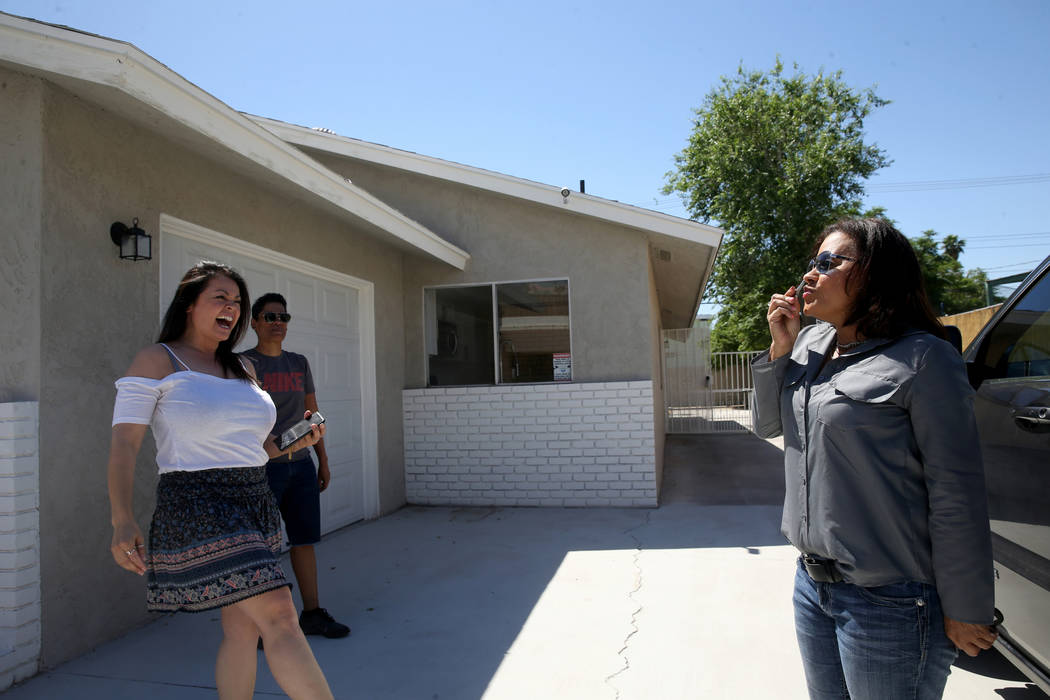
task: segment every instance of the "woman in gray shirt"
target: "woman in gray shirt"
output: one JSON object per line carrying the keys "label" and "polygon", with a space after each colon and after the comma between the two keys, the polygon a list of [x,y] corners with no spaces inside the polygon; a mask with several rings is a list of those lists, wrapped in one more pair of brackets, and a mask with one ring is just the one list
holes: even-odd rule
{"label": "woman in gray shirt", "polygon": [[[782,531],[801,552],[794,593],[796,629],[811,699],[940,698],[957,648],[972,656],[994,643],[991,544],[982,466],[973,411],[973,396],[959,352],[947,342],[924,292],[919,264],[907,239],[883,219],[843,220],[823,230],[802,285],[772,296],[767,315],[773,345],[752,363],[759,437],[784,436],[786,489]],[[801,303],[805,314],[823,322],[800,329]]]}

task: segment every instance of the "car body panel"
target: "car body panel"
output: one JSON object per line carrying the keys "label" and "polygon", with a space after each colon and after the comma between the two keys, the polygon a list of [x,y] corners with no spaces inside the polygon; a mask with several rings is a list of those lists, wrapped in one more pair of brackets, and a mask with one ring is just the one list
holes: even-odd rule
{"label": "car body panel", "polygon": [[996,579],[996,607],[1005,615],[1001,629],[1006,655],[1046,691],[1050,692],[1050,481],[1050,277],[1050,257],[1025,280],[965,351],[971,380],[976,389],[975,412],[981,441],[989,503]]}

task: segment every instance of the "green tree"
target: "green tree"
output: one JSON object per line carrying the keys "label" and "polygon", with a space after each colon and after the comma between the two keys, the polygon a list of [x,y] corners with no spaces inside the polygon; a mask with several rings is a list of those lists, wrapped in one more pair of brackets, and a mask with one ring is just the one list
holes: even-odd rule
{"label": "green tree", "polygon": [[795,65],[793,75],[787,75],[779,58],[771,72],[745,71],[741,65],[735,76],[726,77],[707,95],[696,116],[687,146],[675,157],[676,169],[668,173],[664,193],[680,192],[693,219],[716,223],[726,231],[707,290],[708,297],[722,305],[711,337],[715,350],[748,350],[762,347],[769,342],[764,312],[771,294],[798,282],[810,255],[813,238],[823,227],[840,217],[859,214],[863,180],[890,162],[882,150],[864,141],[863,121],[875,108],[888,104],[871,89],[855,91],[844,83],[840,72],[807,76]]}
{"label": "green tree", "polygon": [[909,239],[918,257],[927,293],[935,312],[941,315],[948,315],[983,307],[986,303],[986,273],[980,269],[965,271],[958,258],[965,248],[965,240],[953,235],[946,235],[938,245],[935,230],[925,230],[918,237]]}

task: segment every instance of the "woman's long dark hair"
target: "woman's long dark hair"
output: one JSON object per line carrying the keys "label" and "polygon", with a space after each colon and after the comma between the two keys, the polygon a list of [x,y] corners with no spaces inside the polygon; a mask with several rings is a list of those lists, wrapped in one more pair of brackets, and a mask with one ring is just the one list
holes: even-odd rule
{"label": "woman's long dark hair", "polygon": [[166,312],[158,340],[161,344],[179,340],[186,331],[188,310],[196,301],[211,279],[220,275],[227,276],[237,284],[240,297],[240,312],[239,317],[228,338],[219,344],[215,355],[226,374],[250,381],[250,378],[233,349],[245,334],[250,318],[249,292],[243,277],[228,265],[211,261],[201,261],[190,269],[180,281],[174,297]]}
{"label": "woman's long dark hair", "polygon": [[927,296],[917,256],[907,238],[888,222],[880,218],[842,219],[824,229],[817,239],[814,251],[818,251],[825,238],[838,231],[850,238],[854,244],[858,259],[852,268],[846,288],[859,285],[853,308],[843,325],[857,324],[858,334],[864,338],[895,338],[912,329],[926,331],[940,338],[945,339],[944,328],[934,312]]}

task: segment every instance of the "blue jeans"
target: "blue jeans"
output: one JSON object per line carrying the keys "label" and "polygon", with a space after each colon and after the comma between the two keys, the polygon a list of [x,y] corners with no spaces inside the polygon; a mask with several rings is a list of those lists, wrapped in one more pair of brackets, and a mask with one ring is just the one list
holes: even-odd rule
{"label": "blue jeans", "polygon": [[794,593],[795,626],[811,700],[935,700],[941,698],[950,668],[958,652],[945,634],[940,600],[933,585],[916,582],[906,582],[868,588],[846,583],[820,583],[813,581],[799,561]]}

